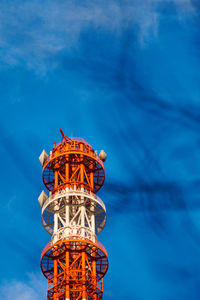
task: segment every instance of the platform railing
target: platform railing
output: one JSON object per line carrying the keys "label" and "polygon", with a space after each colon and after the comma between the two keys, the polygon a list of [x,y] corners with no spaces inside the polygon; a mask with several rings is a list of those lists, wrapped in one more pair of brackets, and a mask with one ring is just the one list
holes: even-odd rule
{"label": "platform railing", "polygon": [[[76,236],[74,236],[72,237],[61,239],[58,241],[57,242],[51,241],[44,247],[41,254],[41,259],[47,250],[49,248],[54,245],[54,244],[58,242],[62,243],[63,242],[67,242],[68,238],[71,241],[73,241],[73,238],[75,242],[77,238],[80,242],[80,237]],[[107,251],[101,242],[99,242],[96,238],[95,242],[93,242],[89,240],[84,239],[82,240],[86,242],[86,243],[89,242],[89,243],[92,242],[92,244],[97,245],[97,247],[101,249],[106,255],[107,257]]]}
{"label": "platform railing", "polygon": [[55,194],[51,194],[51,191],[49,195],[49,196],[45,202],[43,203],[43,207],[47,207],[49,203],[61,197],[68,196],[78,196],[78,195],[86,197],[95,199],[96,202],[106,211],[105,205],[103,201],[94,193],[84,188],[79,188],[75,186],[69,188],[60,190],[56,193]]}
{"label": "platform railing", "polygon": [[[66,142],[62,141],[55,146],[59,148],[60,145],[59,153],[66,153],[66,155],[68,151],[80,151],[87,154],[91,154],[102,166],[102,161],[99,157],[98,155],[92,148],[84,139],[78,138],[71,138],[71,141]],[[45,162],[45,165],[47,165],[54,157],[58,157],[59,156],[57,152],[56,151],[54,152],[51,151]],[[68,146],[66,148],[62,146],[65,144]],[[82,150],[80,146],[81,144],[83,145],[83,149]]]}

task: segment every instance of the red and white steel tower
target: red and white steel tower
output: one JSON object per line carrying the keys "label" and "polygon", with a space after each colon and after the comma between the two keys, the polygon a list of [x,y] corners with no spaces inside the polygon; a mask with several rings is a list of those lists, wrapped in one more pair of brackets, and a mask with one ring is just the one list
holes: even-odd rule
{"label": "red and white steel tower", "polygon": [[52,237],[50,242],[46,246],[42,252],[41,257],[41,269],[48,282],[47,289],[47,299],[60,300],[90,300],[92,299],[97,300],[102,299],[103,293],[103,278],[107,271],[108,267],[108,258],[106,250],[102,244],[97,239],[97,235],[101,232],[105,225],[106,221],[106,209],[104,203],[95,193],[103,186],[105,175],[104,166],[103,162],[106,158],[106,153],[102,150],[99,155],[93,149],[86,141],[81,138],[68,138],[60,129],[63,139],[59,144],[55,145],[48,156],[44,149],[39,158],[43,169],[43,181],[46,187],[50,192],[48,197],[43,190],[38,199],[42,210],[42,222],[45,229]]}

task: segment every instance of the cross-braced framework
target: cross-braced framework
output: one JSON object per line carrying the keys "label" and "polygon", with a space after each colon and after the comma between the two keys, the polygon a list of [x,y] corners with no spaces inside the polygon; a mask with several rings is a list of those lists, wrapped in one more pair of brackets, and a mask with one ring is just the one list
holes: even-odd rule
{"label": "cross-braced framework", "polygon": [[50,192],[48,197],[43,191],[40,196],[39,200],[42,210],[42,222],[45,229],[52,237],[50,242],[46,246],[42,252],[41,257],[41,269],[48,282],[47,295],[47,299],[58,300],[93,300],[98,300],[102,299],[103,291],[103,278],[107,271],[108,267],[108,258],[107,253],[103,245],[97,240],[97,236],[104,228],[106,221],[106,209],[104,203],[95,193],[102,187],[105,178],[104,165],[102,160],[87,142],[80,138],[69,138],[65,136],[61,130],[63,140],[53,148],[48,156],[44,150],[40,156],[40,161],[43,167],[43,180],[46,187]]}

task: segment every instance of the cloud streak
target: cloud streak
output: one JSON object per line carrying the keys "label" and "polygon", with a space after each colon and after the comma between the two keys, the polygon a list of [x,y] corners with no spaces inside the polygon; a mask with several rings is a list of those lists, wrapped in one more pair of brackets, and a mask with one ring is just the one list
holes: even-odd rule
{"label": "cloud streak", "polygon": [[[150,34],[156,35],[160,17],[158,8],[163,1],[157,0],[147,0],[143,2],[138,0],[121,2],[122,1],[87,1],[83,3],[78,1],[51,1],[53,0],[42,1],[26,2],[18,0],[19,1],[1,1],[0,6],[0,42],[1,52],[0,57],[1,67],[14,67],[18,66],[23,67],[45,74],[48,68],[52,69],[59,65],[59,55],[64,51],[76,46],[81,32],[90,27],[97,31],[102,30],[108,31],[115,35],[120,36],[127,28],[137,30],[139,34],[138,37],[142,45]],[[190,1],[180,1],[176,0],[175,4],[177,8],[177,13],[193,13],[193,6]]]}
{"label": "cloud streak", "polygon": [[5,300],[42,300],[46,299],[46,294],[45,287],[46,287],[44,278],[41,274],[37,274],[32,273],[28,274],[28,279],[25,283],[25,281],[21,281],[13,280],[8,282],[4,282],[0,285],[2,298]]}

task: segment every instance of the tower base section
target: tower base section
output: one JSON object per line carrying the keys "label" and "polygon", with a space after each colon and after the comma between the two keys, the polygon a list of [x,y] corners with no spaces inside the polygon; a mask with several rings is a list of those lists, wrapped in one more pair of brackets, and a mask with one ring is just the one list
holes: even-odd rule
{"label": "tower base section", "polygon": [[107,253],[104,247],[99,242],[95,243],[87,240],[81,240],[76,238],[58,241],[58,242],[54,244],[49,243],[44,249],[41,256],[41,268],[44,275],[48,281],[47,300],[98,300],[102,299],[103,291],[103,278],[107,271],[108,267],[108,262]]}

